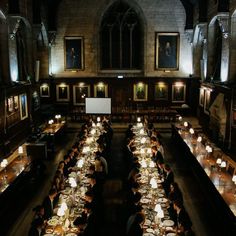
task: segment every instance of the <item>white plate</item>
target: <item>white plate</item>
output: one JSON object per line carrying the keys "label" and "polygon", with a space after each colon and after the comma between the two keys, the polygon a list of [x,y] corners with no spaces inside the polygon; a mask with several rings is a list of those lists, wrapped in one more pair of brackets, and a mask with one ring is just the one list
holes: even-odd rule
{"label": "white plate", "polygon": [[176,233],[171,232],[166,235],[167,236],[176,236]]}
{"label": "white plate", "polygon": [[66,236],[77,236],[77,234],[75,233],[70,233],[66,234]]}
{"label": "white plate", "polygon": [[164,226],[169,227],[174,226],[174,221],[170,220],[164,220],[163,223]]}
{"label": "white plate", "polygon": [[169,199],[163,198],[159,198],[158,201],[158,203],[166,203],[168,200]]}
{"label": "white plate", "polygon": [[145,230],[149,233],[154,233],[154,230],[150,228],[149,228]]}
{"label": "white plate", "polygon": [[44,236],[54,236],[54,234],[47,234],[49,233],[42,235]]}
{"label": "white plate", "polygon": [[151,221],[147,219],[146,219],[144,223],[144,225],[150,225],[151,223]]}
{"label": "white plate", "polygon": [[144,233],[143,236],[154,236],[154,234],[150,233]]}
{"label": "white plate", "polygon": [[142,203],[149,203],[151,201],[148,199],[144,199],[146,198],[142,199],[139,201]]}
{"label": "white plate", "polygon": [[51,226],[55,226],[59,223],[57,219],[53,218],[49,220],[48,219],[47,224]]}

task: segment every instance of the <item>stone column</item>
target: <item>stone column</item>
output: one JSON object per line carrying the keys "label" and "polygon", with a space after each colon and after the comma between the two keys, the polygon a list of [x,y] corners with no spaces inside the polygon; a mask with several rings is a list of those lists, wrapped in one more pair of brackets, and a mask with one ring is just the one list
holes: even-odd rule
{"label": "stone column", "polygon": [[221,78],[221,82],[225,82],[228,81],[229,67],[229,14],[227,13],[223,13],[217,16],[217,17],[222,34],[222,43],[221,62],[221,73],[220,71]]}
{"label": "stone column", "polygon": [[207,23],[201,23],[199,24],[201,40],[202,49],[202,53],[200,61],[200,63],[201,69],[200,67],[201,72],[201,76],[203,80],[205,80],[207,75],[207,60],[208,54],[207,47],[208,49],[207,40]]}

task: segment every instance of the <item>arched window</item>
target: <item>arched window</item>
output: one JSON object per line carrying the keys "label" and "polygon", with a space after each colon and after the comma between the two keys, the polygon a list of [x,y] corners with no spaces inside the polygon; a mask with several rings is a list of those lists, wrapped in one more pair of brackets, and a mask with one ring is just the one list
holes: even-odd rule
{"label": "arched window", "polygon": [[141,69],[143,62],[143,35],[139,17],[135,10],[131,7],[124,1],[117,1],[110,7],[104,15],[102,20],[100,32],[101,50],[101,69],[124,69],[128,70],[137,69]]}

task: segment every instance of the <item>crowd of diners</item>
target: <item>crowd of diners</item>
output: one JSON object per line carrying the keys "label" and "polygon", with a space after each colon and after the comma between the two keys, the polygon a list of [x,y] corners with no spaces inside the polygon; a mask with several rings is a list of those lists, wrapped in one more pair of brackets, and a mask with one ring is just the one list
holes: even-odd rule
{"label": "crowd of diners", "polygon": [[[103,211],[103,204],[102,191],[104,182],[108,173],[107,160],[110,151],[110,147],[113,134],[113,131],[108,119],[104,116],[101,121],[97,122],[103,127],[101,133],[96,140],[96,147],[92,156],[94,160],[88,161],[89,165],[86,171],[86,176],[88,184],[84,196],[81,196],[84,203],[82,213],[73,220],[73,227],[77,229],[76,234],[85,236],[96,235],[96,230],[101,221],[101,211]],[[64,159],[59,162],[48,194],[44,199],[41,204],[38,205],[33,209],[34,213],[34,217],[32,221],[28,236],[36,236],[45,235],[48,221],[55,213],[55,208],[58,206],[60,195],[66,188],[68,185],[68,178],[72,172],[76,170],[76,166],[81,156],[84,156],[83,151],[86,141],[89,136],[89,133],[95,124],[92,119],[89,119],[81,128],[80,132],[78,133],[76,141],[64,157]]]}
{"label": "crowd of diners", "polygon": [[[73,221],[73,227],[76,228],[76,235],[82,236],[94,236],[99,235],[97,231],[103,220],[102,218],[104,209],[103,189],[108,173],[108,163],[111,156],[111,143],[113,132],[109,121],[105,116],[99,122],[102,127],[102,131],[96,139],[96,147],[92,156],[93,160],[89,160],[85,175],[88,183],[85,193],[81,197],[83,201],[83,207],[82,211]],[[91,135],[91,129],[96,125],[92,119],[89,119],[81,128],[76,141],[64,157],[58,164],[49,192],[40,205],[38,205],[32,210],[35,212],[28,235],[29,236],[37,236],[44,235],[47,231],[48,222],[55,214],[55,209],[60,204],[59,201],[60,196],[67,187],[70,174],[76,171],[78,161],[84,156],[83,151],[86,141]],[[182,193],[178,185],[175,181],[171,167],[165,160],[165,153],[161,141],[161,136],[154,127],[145,120],[143,124],[145,131],[150,139],[151,149],[151,159],[156,165],[155,169],[163,179],[162,185],[166,196],[169,202],[168,212],[170,217],[175,223],[173,230],[177,235],[184,235],[189,236],[193,235],[192,228],[192,224],[188,214],[184,207],[184,202]],[[145,216],[141,201],[142,195],[139,191],[140,187],[140,182],[138,181],[141,176],[139,159],[136,155],[136,148],[134,140],[135,134],[133,131],[133,125],[129,125],[125,135],[125,144],[124,155],[127,166],[126,172],[127,176],[123,182],[125,195],[124,199],[125,211],[124,217],[126,223],[125,236],[140,236],[144,234],[143,225],[145,220]]]}
{"label": "crowd of diners", "polygon": [[[192,223],[190,218],[184,206],[184,201],[182,192],[179,187],[178,183],[175,181],[174,174],[170,166],[165,159],[165,155],[163,146],[161,140],[161,136],[158,132],[154,127],[154,126],[146,121],[144,121],[143,126],[146,132],[150,139],[151,153],[150,157],[156,165],[156,170],[163,180],[162,184],[165,194],[168,199],[168,212],[171,220],[174,221],[173,233],[176,233],[176,235],[183,235],[187,236],[194,235],[192,228]],[[126,132],[126,142],[125,155],[127,158],[128,166],[127,187],[129,193],[127,199],[128,203],[127,226],[126,232],[128,236],[140,236],[144,234],[143,227],[145,219],[144,209],[140,200],[142,195],[139,191],[140,187],[139,178],[141,177],[140,170],[141,165],[138,157],[136,148],[135,139],[135,135],[136,135],[133,131],[133,125],[129,125],[129,126]]]}

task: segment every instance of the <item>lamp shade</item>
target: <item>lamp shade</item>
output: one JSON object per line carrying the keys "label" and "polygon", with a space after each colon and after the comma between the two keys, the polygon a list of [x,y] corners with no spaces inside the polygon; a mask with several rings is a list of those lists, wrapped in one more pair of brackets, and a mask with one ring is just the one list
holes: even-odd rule
{"label": "lamp shade", "polygon": [[216,162],[219,166],[220,165],[222,161],[221,158],[218,158]]}
{"label": "lamp shade", "polygon": [[221,168],[225,168],[226,166],[226,162],[224,161],[222,161],[220,166]]}
{"label": "lamp shade", "polygon": [[18,148],[18,154],[23,154],[23,148],[24,147],[20,146]]}
{"label": "lamp shade", "polygon": [[233,175],[232,180],[236,185],[236,175]]}

